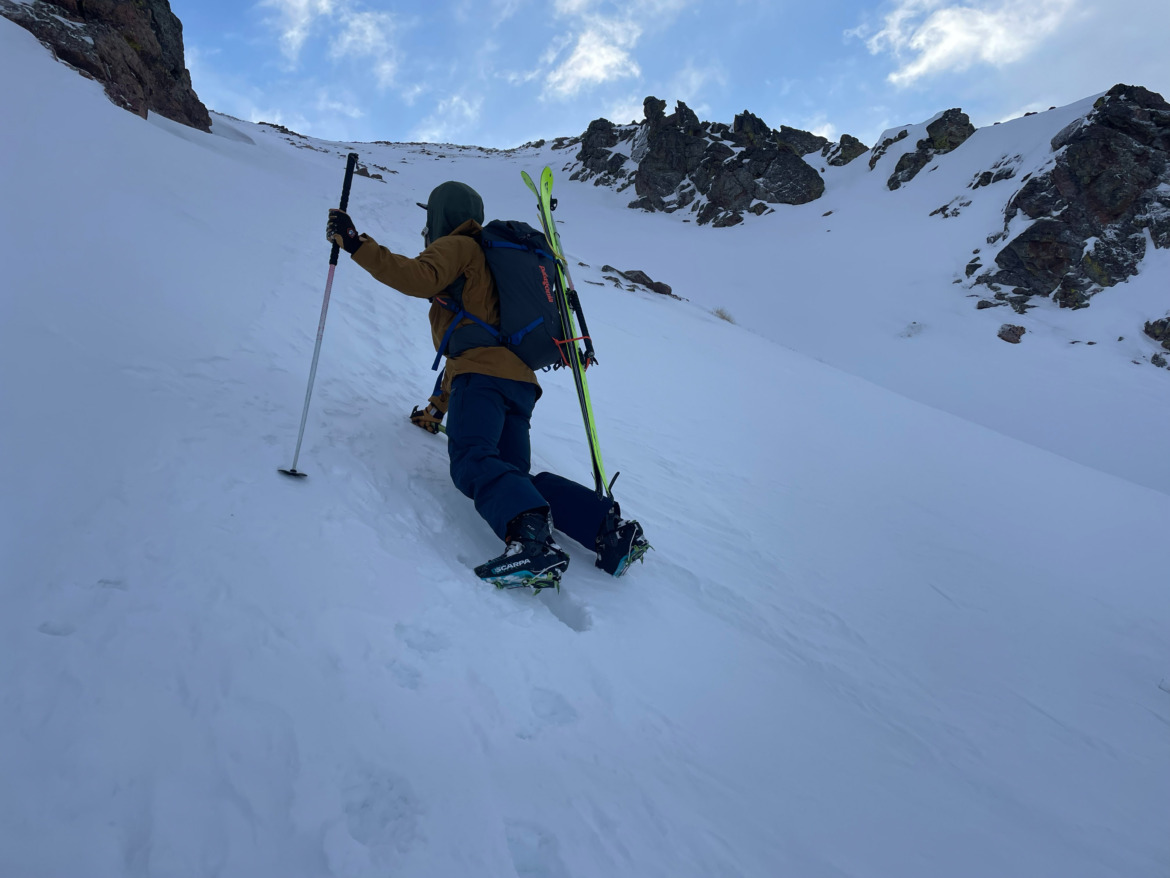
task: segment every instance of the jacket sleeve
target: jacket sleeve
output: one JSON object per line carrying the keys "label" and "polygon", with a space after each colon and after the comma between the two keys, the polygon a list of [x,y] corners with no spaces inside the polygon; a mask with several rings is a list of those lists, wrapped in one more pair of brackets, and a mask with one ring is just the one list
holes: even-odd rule
{"label": "jacket sleeve", "polygon": [[366,270],[377,280],[409,296],[428,299],[440,293],[465,271],[470,261],[470,248],[479,249],[474,239],[462,236],[446,236],[433,244],[415,258],[399,255],[378,244],[372,237],[362,234],[363,244],[352,256],[353,260]]}

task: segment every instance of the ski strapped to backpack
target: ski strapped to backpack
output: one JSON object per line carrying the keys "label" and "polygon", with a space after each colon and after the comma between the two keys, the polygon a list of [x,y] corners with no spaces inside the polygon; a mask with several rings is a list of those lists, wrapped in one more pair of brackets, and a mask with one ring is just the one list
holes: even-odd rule
{"label": "ski strapped to backpack", "polygon": [[432,368],[437,370],[443,356],[454,357],[472,348],[505,345],[533,370],[570,364],[562,349],[565,343],[562,319],[555,291],[558,267],[555,255],[550,252],[543,233],[523,222],[496,220],[484,225],[478,237],[499,295],[500,326],[496,327],[468,312],[463,306],[462,297],[465,278],[460,278],[432,300],[456,315],[444,336]]}
{"label": "ski strapped to backpack", "polygon": [[[590,452],[597,497],[613,499],[612,486],[618,477],[608,481],[601,454],[588,386],[585,373],[588,366],[597,362],[578,295],[573,285],[568,265],[552,213],[556,206],[556,200],[552,197],[553,175],[551,168],[545,167],[541,175],[539,188],[526,171],[521,172],[524,182],[537,198],[539,215],[547,245],[552,248],[555,258],[557,282],[554,286],[562,324],[561,341],[557,345],[563,352],[574,378]],[[577,334],[573,316],[575,312],[581,323],[581,336]],[[584,341],[584,352],[578,348],[576,341]]]}

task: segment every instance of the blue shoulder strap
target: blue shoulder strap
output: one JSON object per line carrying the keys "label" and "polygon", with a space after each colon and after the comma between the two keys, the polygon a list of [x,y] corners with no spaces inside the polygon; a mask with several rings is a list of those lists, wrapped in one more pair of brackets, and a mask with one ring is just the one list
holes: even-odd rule
{"label": "blue shoulder strap", "polygon": [[436,296],[433,301],[448,310],[453,312],[455,316],[442,339],[435,359],[432,366],[432,371],[437,371],[448,346],[451,337],[459,326],[463,319],[470,319],[493,335],[496,339],[500,339],[500,331],[496,328],[459,307],[449,300]]}

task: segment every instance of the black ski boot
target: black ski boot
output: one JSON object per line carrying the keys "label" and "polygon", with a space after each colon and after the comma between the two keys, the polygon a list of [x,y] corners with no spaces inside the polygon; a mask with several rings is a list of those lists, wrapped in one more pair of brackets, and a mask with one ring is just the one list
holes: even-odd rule
{"label": "black ski boot", "polygon": [[634,561],[642,560],[647,551],[652,548],[646,539],[640,523],[633,520],[625,520],[620,517],[620,509],[615,502],[604,522],[595,542],[597,554],[595,566],[616,577],[622,576]]}
{"label": "black ski boot", "polygon": [[475,569],[476,575],[500,588],[532,587],[538,593],[542,588],[558,587],[561,576],[568,566],[570,558],[553,540],[551,534],[551,515],[542,509],[520,514],[509,523],[506,541],[507,545],[505,552]]}

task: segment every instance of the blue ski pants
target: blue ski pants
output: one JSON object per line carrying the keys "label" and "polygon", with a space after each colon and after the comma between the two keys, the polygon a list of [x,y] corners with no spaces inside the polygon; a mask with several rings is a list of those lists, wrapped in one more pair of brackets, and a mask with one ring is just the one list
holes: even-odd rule
{"label": "blue ski pants", "polygon": [[590,550],[613,502],[587,487],[548,472],[530,476],[530,422],[538,387],[527,382],[466,373],[453,379],[447,413],[447,431],[451,479],[459,490],[474,501],[476,510],[500,538],[505,540],[508,523],[519,514],[536,509],[551,509],[555,527]]}

